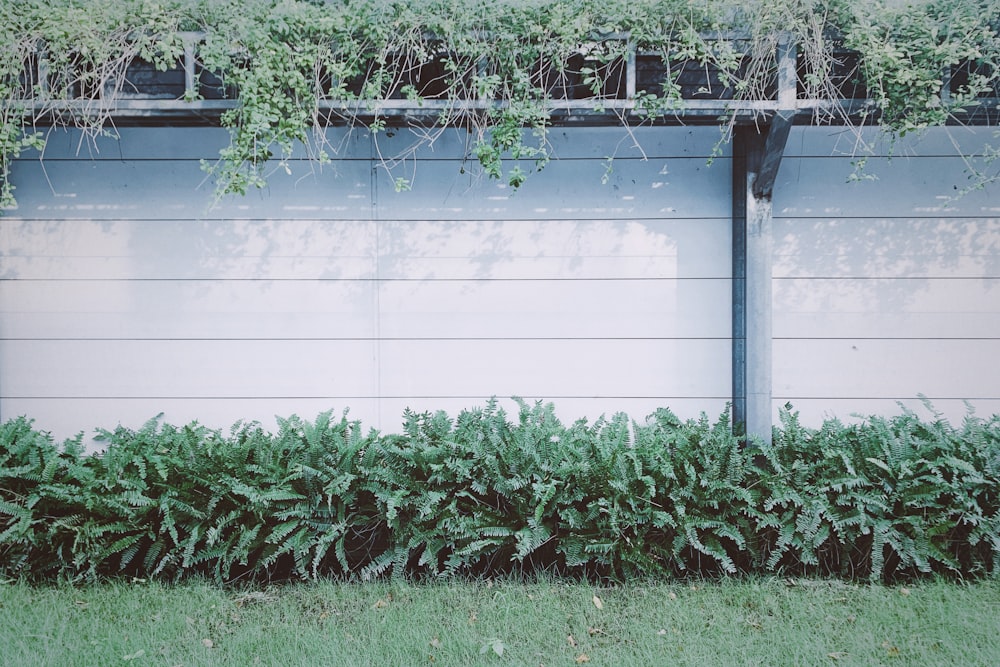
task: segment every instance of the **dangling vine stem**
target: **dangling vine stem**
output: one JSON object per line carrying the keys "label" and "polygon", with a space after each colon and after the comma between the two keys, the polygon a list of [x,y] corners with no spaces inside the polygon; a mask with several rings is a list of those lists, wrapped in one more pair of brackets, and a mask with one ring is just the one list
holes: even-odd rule
{"label": "dangling vine stem", "polygon": [[[205,169],[215,177],[219,197],[264,186],[274,160],[288,171],[288,158],[302,144],[319,163],[332,159],[337,147],[326,145],[322,129],[334,121],[378,132],[388,127],[382,108],[397,100],[428,107],[421,120],[427,142],[448,125],[468,128],[475,142],[471,152],[487,177],[503,179],[515,188],[549,161],[546,136],[555,106],[567,100],[586,100],[592,109],[614,108],[625,125],[658,122],[675,114],[692,98],[726,98],[734,109],[775,98],[777,40],[793,39],[798,53],[798,99],[810,101],[814,123],[873,124],[900,135],[945,123],[995,117],[1000,77],[1000,4],[990,0],[414,0],[21,0],[0,6],[0,152],[0,207],[15,206],[9,166],[26,148],[41,148],[43,138],[36,126],[75,126],[96,134],[110,129],[116,101],[129,94],[129,68],[140,61],[163,71],[177,67],[192,31],[202,36],[196,52],[201,80],[214,79],[219,93],[236,101],[218,120],[231,133],[231,141]],[[626,81],[624,63],[637,57],[655,61],[659,75],[637,87]],[[996,179],[987,160],[979,182]],[[696,73],[703,78],[696,89],[685,83]],[[382,164],[391,171],[395,161],[389,156]],[[197,102],[198,91],[183,101]],[[734,123],[735,113],[719,122]]]}

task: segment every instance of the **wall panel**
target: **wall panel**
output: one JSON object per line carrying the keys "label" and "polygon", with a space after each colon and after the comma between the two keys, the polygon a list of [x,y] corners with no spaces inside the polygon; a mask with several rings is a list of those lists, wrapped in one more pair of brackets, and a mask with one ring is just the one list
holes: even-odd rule
{"label": "wall panel", "polygon": [[[869,132],[859,136],[841,131],[795,128],[774,190],[774,409],[789,401],[815,424],[824,416],[848,417],[852,413],[898,413],[898,403],[922,409],[918,395],[923,394],[950,419],[961,419],[968,400],[984,413],[995,412],[1000,401],[1000,193],[996,186],[958,196],[968,184],[968,164],[959,151],[974,155],[989,138],[990,129],[944,128],[891,145]],[[866,145],[872,148],[862,180],[851,182],[853,152]]]}
{"label": "wall panel", "polygon": [[[303,147],[263,190],[214,202],[211,179],[200,166],[226,144],[226,132],[210,128],[122,128],[118,141],[54,130],[43,162],[27,155],[13,165],[20,207],[0,215],[0,418],[26,413],[61,437],[96,426],[135,425],[162,411],[171,422],[195,419],[220,428],[245,417],[273,425],[273,416],[345,409],[374,427],[397,429],[404,408],[457,411],[497,396],[511,410],[510,395],[553,401],[566,419],[625,411],[639,418],[664,405],[685,416],[723,411],[730,389],[731,172],[728,154],[706,166],[718,137],[716,128],[608,128],[556,128],[549,149],[556,159],[517,190],[477,173],[468,132],[450,129],[418,149],[406,130],[374,139],[363,130],[330,129],[326,140],[338,159],[319,170],[305,160]],[[989,139],[982,131],[951,127],[891,145],[873,135],[828,128],[795,128],[775,185],[773,263],[774,407],[790,402],[813,424],[825,416],[896,411],[898,402],[920,409],[920,393],[952,419],[962,416],[968,399],[984,414],[1000,409],[1000,193],[994,188],[956,196],[968,183],[965,163],[956,150],[974,153]],[[859,146],[873,149],[860,180],[851,181]],[[405,158],[391,176],[374,159],[379,155]],[[413,189],[397,193],[393,178],[409,177]]]}
{"label": "wall panel", "polygon": [[[175,423],[195,419],[218,428],[246,418],[273,425],[274,416],[346,409],[370,426],[397,429],[404,408],[457,411],[499,396],[511,410],[510,395],[553,401],[566,420],[626,410],[639,419],[663,405],[685,415],[722,412],[729,392],[730,164],[726,155],[706,166],[718,136],[715,128],[561,128],[551,135],[553,161],[518,190],[481,176],[469,156],[469,134],[451,129],[409,156],[414,137],[404,130],[376,141],[366,132],[331,129],[326,137],[337,158],[320,169],[305,161],[302,146],[288,164],[291,176],[278,167],[265,190],[214,201],[212,180],[201,168],[227,141],[226,131],[208,128],[121,128],[119,140],[82,138],[75,132],[53,131],[43,162],[27,155],[13,165],[19,208],[0,215],[0,418],[26,413],[60,437],[97,426],[138,425],[156,413]],[[409,157],[393,175],[385,174],[376,155]],[[392,179],[411,168],[411,191],[397,192]]]}

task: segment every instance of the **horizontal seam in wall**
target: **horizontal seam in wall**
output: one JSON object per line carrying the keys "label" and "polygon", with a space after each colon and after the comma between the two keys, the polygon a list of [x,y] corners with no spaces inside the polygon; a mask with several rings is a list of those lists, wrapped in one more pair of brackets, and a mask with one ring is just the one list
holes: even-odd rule
{"label": "horizontal seam in wall", "polygon": [[800,282],[812,280],[835,281],[926,281],[932,280],[937,281],[967,281],[1000,280],[1000,276],[951,276],[939,275],[907,276],[879,275],[875,276],[773,276],[771,280],[775,282],[784,281],[796,281]]}
{"label": "horizontal seam in wall", "polygon": [[[219,154],[200,156],[155,157],[151,156],[45,156],[43,162],[121,163],[146,162],[195,163],[200,164],[202,160],[218,160]],[[732,156],[727,154],[712,157],[709,150],[704,153],[676,155],[619,156],[614,158],[615,165],[625,162],[646,163],[656,160],[690,160],[704,162],[706,169],[711,169],[715,162],[732,161]],[[408,158],[425,162],[464,164],[475,158],[471,151],[463,156],[442,156],[431,153]],[[594,164],[596,169],[604,169],[606,156],[552,156],[549,164],[563,162],[586,162]],[[378,168],[382,162],[376,157],[338,157],[331,158],[330,164],[346,163],[369,164]],[[292,157],[282,160],[291,164],[316,164],[316,159],[305,157]],[[11,164],[40,162],[38,157],[20,158],[11,159]],[[505,158],[504,162],[517,162],[513,159]],[[482,173],[483,182],[488,182],[486,175]],[[480,175],[465,173],[476,179]],[[712,165],[706,164],[709,159],[713,161]]]}
{"label": "horizontal seam in wall", "polygon": [[627,282],[655,282],[670,283],[704,281],[728,282],[732,278],[720,276],[693,276],[689,277],[627,277],[571,278],[549,277],[523,278],[361,278],[0,278],[0,284],[29,283],[67,283],[71,284],[92,283],[246,283],[351,283],[392,284],[399,283],[421,284],[450,283],[577,283],[589,282],[604,283]]}
{"label": "horizontal seam in wall", "polygon": [[[732,218],[716,215],[692,216],[636,215],[617,212],[608,215],[581,217],[591,211],[585,208],[561,211],[562,217],[555,215],[544,218],[539,216],[476,217],[473,210],[468,217],[438,218],[422,217],[402,218],[383,218],[378,219],[357,217],[303,219],[278,215],[252,219],[229,216],[214,218],[199,217],[188,221],[200,224],[259,223],[295,223],[302,222],[315,223],[370,224],[382,226],[389,224],[500,224],[505,225],[527,223],[555,224],[563,222],[584,224],[591,223],[611,223],[618,224],[641,223],[662,223],[667,225],[679,222],[707,223],[714,222],[729,224]],[[149,223],[186,222],[178,218],[68,216],[28,218],[16,217],[7,214],[0,218],[0,227],[6,222],[47,224],[54,223],[98,223],[103,224],[126,223]],[[606,206],[602,212],[607,212]]]}
{"label": "horizontal seam in wall", "polygon": [[709,336],[647,337],[603,336],[577,337],[560,336],[546,337],[518,337],[514,336],[476,337],[465,336],[461,337],[306,337],[299,338],[289,337],[276,338],[194,337],[147,338],[139,337],[116,338],[104,337],[83,338],[35,337],[8,337],[0,338],[0,342],[69,342],[76,343],[99,342],[266,342],[274,343],[301,342],[448,342],[466,341],[473,342],[505,341],[514,342],[541,342],[556,341],[563,342],[586,341],[630,342],[641,341],[658,342],[681,341],[731,341],[731,336]]}
{"label": "horizontal seam in wall", "polygon": [[931,402],[938,401],[1000,401],[1000,396],[974,396],[970,395],[958,396],[933,396],[910,394],[912,395],[862,396],[819,396],[807,395],[785,396],[772,396],[772,401],[783,401],[787,402],[802,401],[865,401],[884,400],[901,401],[926,400]]}
{"label": "horizontal seam in wall", "polygon": [[996,219],[996,215],[982,214],[978,215],[968,214],[949,215],[947,211],[941,210],[933,210],[931,211],[916,211],[904,212],[897,215],[889,215],[881,214],[877,216],[856,214],[845,214],[838,212],[832,212],[821,215],[795,214],[788,215],[774,214],[772,218],[772,224],[776,222],[792,222],[799,221],[804,224],[816,221],[830,222],[855,221],[869,221],[886,222],[903,221],[915,224],[926,224],[930,221],[937,221],[944,220],[951,221],[974,220],[983,221]]}
{"label": "horizontal seam in wall", "polygon": [[697,222],[712,221],[728,223],[732,218],[720,216],[688,216],[678,217],[644,216],[631,217],[557,218],[534,217],[528,218],[386,218],[379,219],[365,218],[270,217],[265,218],[228,216],[215,218],[160,218],[146,217],[140,218],[38,217],[12,216],[8,211],[0,219],[0,227],[6,222],[70,223],[109,222],[144,223],[167,223],[196,224],[219,222],[228,223],[270,223],[274,222],[302,224],[319,223],[351,223],[381,225],[397,223],[508,223],[537,222],[541,223],[576,222],[588,223],[593,222],[627,223],[632,222]]}
{"label": "horizontal seam in wall", "polygon": [[888,342],[895,341],[1000,341],[1000,336],[874,336],[774,336],[772,340],[821,342],[826,341],[884,341]]}
{"label": "horizontal seam in wall", "polygon": [[[959,152],[951,153],[914,154],[910,153],[886,154],[865,154],[860,150],[858,155],[842,154],[794,154],[784,153],[783,159],[793,160],[797,159],[820,160],[839,160],[854,161],[862,157],[871,160],[884,160],[900,162],[925,159],[963,159]],[[984,158],[986,156],[973,154],[964,159]]]}
{"label": "horizontal seam in wall", "polygon": [[[0,396],[0,400],[31,400],[35,401],[58,400],[107,400],[130,401],[163,400],[194,400],[205,401],[228,400],[350,400],[358,401],[367,400],[487,400],[494,397],[501,398],[509,398],[505,395],[472,394],[466,395],[382,395],[316,396],[275,395],[261,396],[180,395],[168,396],[100,396],[96,395],[84,396]],[[696,396],[686,395],[664,396],[609,395],[544,395],[544,401],[572,400],[731,400],[730,396]]]}

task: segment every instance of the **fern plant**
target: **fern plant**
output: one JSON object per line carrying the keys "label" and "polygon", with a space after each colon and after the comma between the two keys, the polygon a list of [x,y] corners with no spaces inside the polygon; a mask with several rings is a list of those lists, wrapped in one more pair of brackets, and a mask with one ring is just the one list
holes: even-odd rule
{"label": "fern plant", "polygon": [[1000,419],[969,416],[956,428],[932,412],[929,421],[907,410],[894,417],[872,417],[851,425],[828,419],[819,429],[805,428],[791,408],[783,410],[771,443],[746,443],[732,432],[729,415],[682,420],[665,408],[639,423],[622,414],[564,426],[550,403],[518,401],[518,415],[511,417],[494,401],[458,414],[405,412],[401,434],[364,433],[360,423],[324,412],[311,422],[294,416],[279,420],[275,434],[254,423],[238,423],[226,434],[194,423],[178,428],[154,418],[138,429],[101,430],[104,451],[85,454],[80,436],[58,444],[22,417],[0,425],[0,574],[88,579],[112,576],[179,578],[200,574],[224,583],[241,577],[282,578],[487,575],[544,570],[568,576],[618,579],[635,576],[755,572],[820,573],[873,580],[927,575],[982,576],[1000,571]]}

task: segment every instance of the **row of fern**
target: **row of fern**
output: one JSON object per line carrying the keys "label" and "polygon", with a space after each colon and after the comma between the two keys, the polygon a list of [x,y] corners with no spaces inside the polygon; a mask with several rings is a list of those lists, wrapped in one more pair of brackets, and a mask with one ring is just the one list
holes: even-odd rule
{"label": "row of fern", "polygon": [[784,411],[772,444],[744,443],[732,433],[729,416],[683,421],[664,408],[637,424],[624,415],[564,426],[548,404],[525,404],[512,416],[493,403],[457,415],[406,412],[400,435],[365,432],[360,423],[326,413],[311,422],[292,416],[272,434],[254,423],[238,423],[228,434],[195,424],[177,427],[152,421],[138,430],[101,431],[106,450],[86,455],[78,438],[59,445],[23,417],[0,424],[0,574],[35,578],[124,576],[170,578],[201,574],[223,582],[239,578],[466,574],[474,576],[545,570],[569,576],[610,578],[751,572],[811,573],[873,579],[943,572],[965,577],[1000,573],[1000,416],[984,419],[969,414],[959,428],[937,417],[927,421],[910,412],[849,425],[830,419],[819,430],[802,427],[794,413]]}

